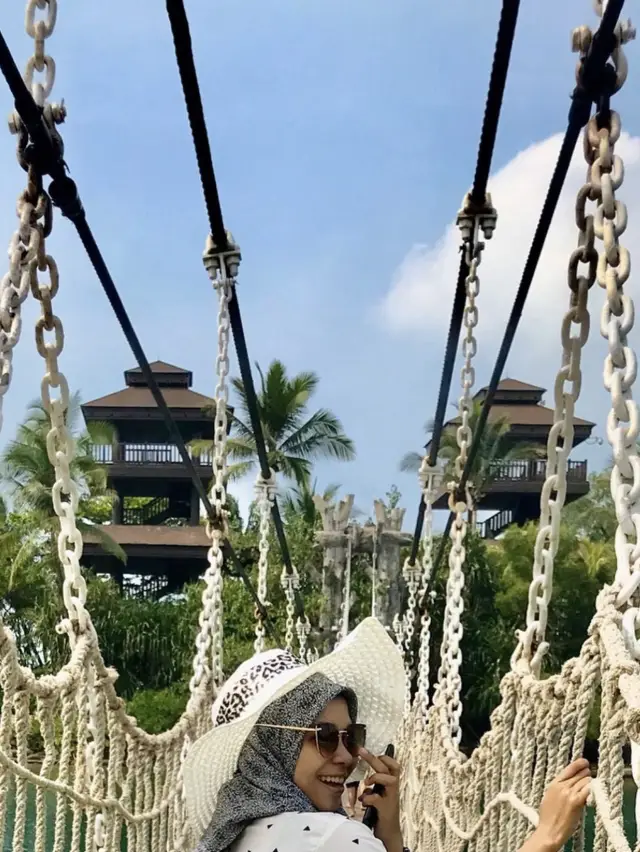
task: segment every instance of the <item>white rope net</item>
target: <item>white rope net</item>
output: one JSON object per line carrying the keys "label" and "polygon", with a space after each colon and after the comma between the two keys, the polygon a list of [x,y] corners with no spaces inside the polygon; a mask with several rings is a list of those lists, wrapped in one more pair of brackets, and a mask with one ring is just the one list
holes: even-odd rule
{"label": "white rope net", "polygon": [[[41,398],[52,422],[46,444],[56,480],[52,493],[54,509],[60,520],[58,553],[64,571],[63,594],[67,615],[58,628],[69,638],[70,660],[56,675],[37,676],[20,664],[14,635],[0,620],[0,838],[4,839],[12,821],[12,845],[15,850],[119,850],[124,837],[130,852],[185,850],[194,845],[185,817],[181,780],[183,759],[190,742],[210,726],[210,707],[222,677],[222,531],[209,525],[210,545],[188,704],[185,713],[171,730],[158,735],[147,734],[129,714],[115,690],[116,672],[105,666],[86,605],[86,584],[80,569],[83,544],[75,519],[80,494],[69,472],[75,449],[65,423],[70,390],[58,362],[64,346],[64,328],[52,305],[59,286],[57,265],[44,246],[51,227],[51,204],[36,173],[29,168],[27,188],[18,201],[19,226],[10,244],[10,269],[0,283],[0,403],[10,383],[12,351],[20,335],[20,308],[30,289],[42,308],[36,327],[36,347],[46,363]],[[226,516],[226,456],[229,322],[228,305],[235,282],[238,252],[219,255],[209,244],[204,259],[219,297],[214,476],[211,499],[222,521]],[[45,51],[45,40],[53,33],[57,15],[57,0],[28,0],[25,29],[34,40],[34,53],[27,63],[25,79],[55,139],[55,125],[65,118],[64,108],[48,102],[55,80],[55,62]],[[18,137],[18,154],[21,161],[27,139],[18,115],[11,116],[10,128]],[[31,753],[28,742],[33,736],[43,743],[40,758]],[[26,820],[32,808],[36,819]],[[48,272],[47,281],[38,276]]]}
{"label": "white rope net", "polygon": [[[571,758],[581,754],[594,697],[601,690],[600,765],[594,788],[597,851],[630,849],[622,831],[623,742],[632,743],[634,779],[640,785],[640,644],[636,639],[640,597],[640,463],[636,448],[640,418],[631,394],[637,362],[627,339],[633,325],[633,302],[622,290],[629,273],[629,252],[617,241],[626,226],[626,206],[614,195],[623,182],[623,165],[613,149],[620,134],[620,118],[613,112],[608,129],[590,122],[584,137],[589,180],[578,197],[579,246],[570,259],[571,303],[562,325],[563,358],[555,388],[555,407],[526,626],[501,687],[502,703],[492,716],[492,727],[468,760],[460,751],[460,651],[466,503],[456,505],[441,667],[433,705],[429,709],[429,614],[421,622],[418,696],[405,721],[400,750],[405,766],[403,785],[405,842],[413,850],[517,850],[537,820],[536,809],[546,785]],[[44,247],[50,228],[51,205],[36,174],[29,170],[27,188],[18,201],[19,226],[10,244],[10,271],[0,281],[0,408],[11,378],[12,351],[20,336],[20,307],[31,291],[42,307],[36,330],[36,345],[46,364],[41,396],[52,421],[47,446],[56,477],[52,498],[60,523],[58,550],[64,573],[63,593],[67,616],[59,627],[69,638],[70,660],[57,674],[38,677],[20,664],[14,635],[0,620],[0,839],[11,824],[14,850],[120,850],[125,836],[129,852],[178,852],[194,846],[183,803],[182,764],[190,743],[210,727],[210,707],[222,678],[222,544],[226,515],[229,310],[240,257],[236,248],[220,254],[209,239],[203,260],[218,294],[218,339],[214,466],[211,500],[221,524],[206,527],[211,541],[187,709],[171,731],[152,736],[139,727],[115,691],[116,673],[105,666],[86,605],[86,586],[80,567],[83,543],[75,521],[79,495],[69,472],[74,449],[65,421],[70,392],[58,362],[64,346],[64,329],[52,306],[59,284],[56,264]],[[580,391],[580,354],[589,333],[588,292],[595,279],[606,291],[600,329],[609,346],[604,373],[613,404],[607,429],[615,460],[611,482],[619,525],[616,540],[618,567],[615,585],[602,591],[589,635],[579,657],[567,663],[560,674],[542,681],[538,675],[545,650],[545,632],[575,403]],[[26,28],[35,45],[24,76],[54,136],[66,111],[48,100],[55,82],[55,64],[44,47],[56,24],[57,0],[27,0]],[[411,594],[401,641],[411,645],[416,604],[427,596],[432,572],[431,508],[437,489],[437,470],[422,467],[422,483],[427,509],[422,566],[408,570]],[[470,255],[457,476],[466,459],[475,339],[478,252]],[[296,632],[302,658],[315,658],[306,648],[311,625],[306,617],[294,620],[298,574],[282,576],[287,603],[286,645],[292,647]],[[274,481],[259,480],[261,531],[258,599],[267,604],[268,515],[274,494]],[[621,86],[627,72],[621,45],[631,37],[631,29],[619,24],[614,58]],[[10,120],[21,156],[27,138],[16,114]],[[36,763],[28,742],[38,734],[43,753]],[[586,51],[591,32],[581,27],[575,42]],[[256,650],[264,648],[264,624],[257,618]],[[374,551],[372,608],[375,612],[377,555]],[[34,826],[27,827],[27,812],[35,808]],[[588,275],[576,273],[580,262],[588,264]],[[586,202],[596,202],[595,213],[586,215]],[[584,838],[580,831],[573,846],[579,852]]]}
{"label": "white rope net", "polygon": [[[609,126],[599,128],[594,118],[586,128],[584,150],[588,168],[587,182],[578,194],[575,216],[580,238],[569,262],[570,305],[561,325],[562,363],[556,379],[554,423],[549,436],[547,474],[541,497],[541,510],[525,629],[520,633],[510,670],[501,683],[501,704],[492,715],[491,728],[468,759],[459,749],[459,615],[464,563],[463,536],[454,523],[441,667],[432,705],[425,713],[426,694],[423,684],[402,734],[404,839],[413,852],[461,850],[518,850],[537,822],[537,810],[546,787],[566,764],[581,755],[594,702],[600,696],[600,749],[597,779],[593,783],[596,852],[630,850],[622,825],[623,777],[623,744],[632,742],[634,780],[640,785],[640,644],[636,641],[640,580],[640,554],[637,538],[640,521],[640,466],[637,451],[639,412],[630,392],[636,376],[636,358],[627,338],[633,325],[633,302],[623,289],[630,267],[628,250],[617,241],[626,227],[627,207],[614,195],[623,183],[623,163],[613,149],[620,135],[620,117],[612,111]],[[565,499],[567,459],[572,446],[574,409],[582,380],[580,357],[589,333],[588,293],[595,281],[607,291],[601,317],[601,333],[609,342],[603,377],[613,403],[606,429],[615,460],[610,481],[618,523],[616,546],[618,569],[614,586],[605,588],[599,596],[589,634],[578,657],[567,662],[559,674],[542,680],[539,669],[546,649],[545,632],[552,589],[553,562],[560,534],[560,512]],[[616,29],[617,47],[613,54],[618,89],[625,80],[627,66],[621,46],[634,35],[629,25],[620,23]],[[591,40],[591,31],[582,26],[573,37],[575,46],[584,54]],[[575,851],[584,847],[584,825],[573,840]],[[593,213],[587,213],[586,203],[595,202]],[[599,254],[594,240],[602,241]]]}

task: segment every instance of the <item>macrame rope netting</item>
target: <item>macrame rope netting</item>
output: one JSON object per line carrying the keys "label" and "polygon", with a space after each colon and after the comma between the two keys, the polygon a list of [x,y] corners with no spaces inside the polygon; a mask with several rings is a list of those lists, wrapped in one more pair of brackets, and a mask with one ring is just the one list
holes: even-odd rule
{"label": "macrame rope netting", "polygon": [[[44,246],[52,226],[52,207],[39,176],[23,159],[28,138],[17,114],[10,118],[10,127],[18,137],[18,157],[28,170],[28,185],[18,202],[19,227],[11,242],[10,271],[0,282],[0,322],[3,331],[0,349],[1,400],[11,377],[11,354],[20,332],[20,306],[30,290],[42,308],[36,327],[36,347],[46,363],[41,398],[51,420],[46,449],[55,471],[53,507],[60,520],[58,552],[64,572],[63,597],[68,614],[59,627],[69,638],[70,660],[56,675],[36,676],[19,662],[15,636],[0,620],[0,838],[5,838],[10,797],[14,797],[12,848],[43,851],[120,850],[124,831],[130,852],[185,850],[193,846],[182,797],[182,762],[190,742],[210,727],[210,708],[222,676],[222,539],[226,509],[226,456],[229,319],[228,308],[237,269],[232,251],[218,259],[205,252],[205,260],[219,296],[214,476],[211,498],[221,520],[220,529],[209,524],[210,545],[188,706],[172,730],[150,736],[129,716],[115,689],[116,673],[105,666],[86,605],[86,586],[80,567],[83,544],[75,519],[80,495],[70,474],[75,449],[65,423],[70,390],[58,362],[64,347],[64,326],[54,311],[54,299],[59,287],[58,268]],[[47,102],[55,81],[55,62],[45,51],[45,40],[53,33],[57,15],[57,0],[28,0],[25,29],[34,40],[34,54],[27,63],[25,79],[54,139],[58,138],[55,125],[65,118],[63,107]],[[41,755],[33,755],[31,745],[35,737],[41,744]],[[33,826],[26,825],[30,807],[36,809]]]}
{"label": "macrame rope netting", "polygon": [[[640,586],[636,533],[640,519],[640,472],[636,449],[638,411],[630,393],[635,377],[635,355],[626,339],[633,324],[633,303],[622,287],[629,275],[629,253],[617,240],[626,227],[627,207],[614,196],[624,177],[623,163],[613,149],[620,135],[620,117],[613,111],[590,121],[585,131],[585,157],[589,166],[587,182],[577,195],[576,216],[580,240],[569,261],[570,304],[561,326],[563,357],[554,390],[554,424],[549,435],[547,477],[543,487],[526,628],[520,633],[510,670],[501,683],[501,703],[492,716],[490,729],[469,758],[460,751],[455,723],[458,709],[447,680],[448,629],[446,621],[442,664],[432,706],[427,711],[424,725],[424,699],[416,700],[405,723],[400,751],[405,771],[402,783],[404,838],[411,850],[442,852],[502,849],[517,852],[537,822],[537,810],[546,787],[566,764],[581,755],[595,698],[600,694],[600,758],[592,796],[595,812],[594,852],[630,850],[622,825],[623,775],[623,744],[640,742],[640,646],[636,638],[637,591]],[[607,291],[600,329],[610,344],[603,377],[613,400],[607,431],[615,455],[611,483],[619,526],[616,541],[618,568],[615,585],[600,592],[589,634],[578,657],[567,662],[559,674],[540,680],[540,665],[547,647],[545,631],[552,590],[553,561],[558,545],[560,511],[565,498],[567,458],[572,445],[574,408],[582,380],[580,357],[589,333],[588,293],[595,280]],[[618,23],[612,57],[617,76],[616,89],[625,81],[627,66],[621,46],[634,35],[629,25]],[[593,35],[584,26],[574,33],[574,45],[584,55]],[[584,847],[584,825],[573,838],[575,851]],[[454,605],[457,588],[449,581],[448,606]],[[637,785],[640,781],[640,753],[633,771]],[[596,202],[593,214],[586,213],[587,201]],[[599,254],[594,240],[603,240]],[[455,578],[459,560],[450,569]]]}

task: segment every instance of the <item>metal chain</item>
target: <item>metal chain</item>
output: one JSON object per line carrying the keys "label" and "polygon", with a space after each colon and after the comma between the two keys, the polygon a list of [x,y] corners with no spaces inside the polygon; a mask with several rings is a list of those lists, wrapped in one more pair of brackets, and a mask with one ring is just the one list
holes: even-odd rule
{"label": "metal chain", "polygon": [[227,474],[227,454],[228,410],[229,390],[227,380],[229,369],[229,350],[230,328],[229,303],[233,295],[240,259],[240,252],[229,233],[229,243],[232,248],[229,252],[218,252],[211,234],[207,237],[203,259],[204,265],[218,295],[218,314],[217,337],[218,346],[216,364],[217,385],[215,391],[215,408],[213,462],[214,481],[211,487],[211,502],[219,516],[220,523],[226,526],[227,500],[226,488]]}
{"label": "metal chain", "polygon": [[[64,576],[62,592],[68,617],[57,628],[59,632],[66,632],[73,648],[79,634],[90,632],[94,644],[96,639],[86,607],[87,587],[80,566],[84,541],[75,521],[80,497],[78,485],[71,477],[75,446],[66,423],[70,397],[67,379],[60,369],[58,361],[64,347],[64,330],[62,322],[53,309],[53,301],[59,289],[59,276],[56,261],[46,251],[45,239],[51,234],[53,219],[51,200],[43,188],[42,179],[28,159],[28,134],[15,112],[9,119],[9,130],[18,136],[17,151],[19,161],[28,174],[27,189],[19,196],[17,208],[20,226],[9,244],[10,270],[0,284],[0,426],[2,399],[10,384],[12,351],[20,336],[20,307],[30,290],[40,305],[40,315],[35,326],[36,349],[45,362],[45,372],[41,385],[42,404],[49,416],[51,425],[46,438],[47,454],[55,474],[52,496],[53,509],[61,522],[57,545]],[[64,106],[47,103],[55,82],[55,62],[45,51],[45,40],[53,34],[57,17],[57,0],[29,0],[26,5],[25,30],[34,41],[34,52],[27,62],[24,78],[54,141],[62,148],[62,142],[55,128],[67,116]],[[91,659],[86,659],[85,666],[87,704],[79,712],[86,713],[88,738],[85,751],[88,779],[92,793],[98,792],[93,786],[100,783],[100,769],[95,747],[101,736],[95,688],[95,670]],[[105,846],[104,813],[97,812],[92,827],[92,848],[101,849]],[[36,20],[37,10],[45,10],[45,16]],[[48,274],[42,280],[37,273]]]}
{"label": "metal chain", "polygon": [[344,579],[342,609],[342,616],[336,639],[337,644],[343,640],[349,633],[351,599],[351,578],[353,547],[353,528],[349,525],[345,532],[347,543],[346,561]]}
{"label": "metal chain", "polygon": [[[628,339],[634,324],[634,302],[623,290],[630,273],[630,253],[619,241],[627,226],[627,207],[616,195],[624,180],[623,160],[614,151],[621,132],[620,115],[609,110],[599,122],[594,117],[585,130],[584,148],[585,158],[589,165],[588,182],[583,190],[583,198],[596,202],[593,223],[594,236],[603,243],[597,259],[597,282],[607,293],[601,316],[600,328],[602,336],[608,341],[608,353],[604,363],[604,386],[610,393],[612,407],[607,420],[607,436],[612,448],[614,462],[611,474],[611,491],[615,506],[618,524],[615,540],[617,562],[616,583],[619,587],[617,602],[620,607],[632,602],[640,584],[640,459],[637,448],[637,441],[640,430],[640,417],[637,404],[631,395],[637,372],[637,359]],[[623,66],[625,78],[627,65],[621,45],[635,35],[629,25],[619,24],[616,30],[618,46],[612,56]]]}
{"label": "metal chain", "polygon": [[211,529],[211,545],[207,554],[208,564],[204,577],[204,588],[202,596],[202,606],[199,617],[199,630],[196,639],[196,651],[193,662],[193,675],[190,681],[190,698],[188,712],[194,711],[198,702],[197,694],[211,683],[216,687],[221,685],[223,681],[222,614],[223,614],[222,603],[223,569],[222,532],[216,529]]}
{"label": "metal chain", "polygon": [[480,283],[477,272],[481,257],[484,244],[477,240],[477,233],[473,244],[467,244],[465,249],[466,255],[466,260],[469,270],[465,283],[466,297],[463,320],[465,329],[465,335],[462,342],[463,365],[461,371],[461,383],[463,391],[459,401],[458,408],[461,422],[456,435],[459,451],[455,463],[455,470],[456,480],[460,480],[467,457],[469,445],[472,440],[472,433],[469,421],[472,405],[471,389],[475,383],[475,369],[473,365],[473,360],[477,352],[477,343],[474,333],[478,320],[478,309],[476,305],[476,299],[479,293]]}
{"label": "metal chain", "polygon": [[230,251],[218,252],[210,234],[206,240],[203,263],[218,295],[216,376],[213,463],[214,480],[211,487],[210,498],[217,515],[215,524],[210,518],[207,522],[206,531],[211,543],[207,556],[208,566],[205,572],[202,602],[190,689],[188,711],[195,712],[200,693],[211,683],[216,687],[223,683],[223,604],[222,599],[224,559],[221,540],[227,533],[227,420],[229,357],[228,353],[230,324],[228,305],[232,297],[240,261],[240,251],[229,234]]}
{"label": "metal chain", "polygon": [[[579,231],[578,246],[570,256],[568,271],[570,306],[562,322],[561,335],[563,349],[562,364],[554,386],[554,422],[548,437],[546,479],[542,490],[540,521],[534,552],[533,579],[530,587],[525,630],[521,632],[512,663],[539,676],[542,660],[548,648],[545,635],[552,589],[554,559],[558,549],[562,507],[565,503],[567,462],[573,445],[573,421],[575,406],[581,387],[581,353],[589,334],[588,292],[596,280],[607,289],[608,300],[602,318],[602,332],[606,338],[611,327],[610,354],[605,362],[605,386],[611,391],[615,416],[629,422],[627,402],[630,398],[630,387],[635,377],[635,354],[627,358],[626,334],[630,328],[629,314],[621,324],[617,318],[623,313],[621,287],[629,274],[629,254],[616,241],[626,227],[627,209],[615,199],[615,191],[623,181],[622,161],[612,152],[620,133],[620,120],[616,113],[610,112],[608,103],[603,103],[598,116],[591,119],[584,132],[584,154],[588,164],[587,181],[578,193],[576,201],[576,224]],[[627,27],[620,22],[615,29],[618,45],[612,56],[617,73],[616,89],[622,85],[627,73],[621,41],[632,37]],[[573,33],[573,43],[584,55],[591,42],[591,31],[583,26]],[[617,447],[623,451],[619,461],[633,480],[632,468],[626,463],[624,441]],[[595,237],[604,240],[605,249],[599,259],[595,244]],[[587,201],[597,201],[595,213],[586,214]],[[628,510],[628,490],[621,497]],[[612,483],[621,468],[616,465],[612,474]],[[633,436],[632,454],[638,457]],[[602,4],[596,4],[596,11],[602,15]],[[626,431],[616,426],[619,437]],[[579,275],[579,264],[587,268]]]}
{"label": "metal chain", "polygon": [[[255,487],[260,521],[259,532],[258,586],[257,593],[258,598],[263,607],[268,607],[268,565],[270,521],[271,511],[275,501],[276,489],[275,473],[271,470],[271,475],[268,480],[258,474]],[[262,614],[264,610],[256,606],[255,613],[256,620],[254,649],[255,653],[260,653],[264,650],[266,633]]]}
{"label": "metal chain", "polygon": [[[21,306],[27,297],[30,289],[38,288],[37,271],[46,272],[47,258],[44,248],[44,240],[50,233],[52,221],[52,209],[48,196],[43,192],[41,178],[26,160],[28,135],[17,114],[13,113],[9,119],[9,128],[12,134],[17,135],[17,159],[28,173],[27,186],[18,199],[16,212],[20,224],[9,244],[9,270],[0,280],[0,431],[3,423],[3,399],[11,384],[13,351],[19,340],[21,332]],[[53,124],[62,122],[66,114],[64,107],[45,103],[46,98],[50,95],[55,81],[55,64],[50,56],[45,54],[45,40],[53,33],[57,14],[57,0],[29,0],[26,5],[25,28],[28,36],[34,39],[34,54],[28,60],[25,72],[25,79],[36,102],[43,107],[43,115],[55,139],[60,140]],[[51,259],[50,277],[54,296],[57,289],[57,268]],[[37,9],[47,9],[47,16],[40,21],[35,19]],[[44,84],[34,78],[34,73],[44,71],[47,75]]]}
{"label": "metal chain", "polygon": [[[290,574],[285,565],[282,570],[280,581],[286,600],[285,646],[285,650],[292,653],[293,651],[295,620],[295,596],[300,584],[298,570],[293,566],[293,572]],[[303,647],[306,645],[306,635],[303,641],[300,637],[300,632],[298,629],[298,636],[300,643],[302,656]]]}
{"label": "metal chain", "polygon": [[377,603],[378,581],[378,530],[377,526],[373,533],[372,546],[372,576],[371,599],[371,617],[377,617]]}
{"label": "metal chain", "polygon": [[481,211],[472,210],[470,195],[466,196],[457,220],[465,243],[465,258],[468,269],[465,285],[466,298],[464,313],[465,335],[462,342],[463,364],[461,375],[462,392],[458,406],[460,421],[456,436],[459,451],[454,465],[455,477],[449,484],[449,506],[455,517],[451,530],[451,543],[440,663],[438,675],[438,700],[444,701],[448,728],[442,730],[442,736],[450,738],[457,747],[461,741],[460,719],[462,710],[460,669],[462,664],[461,645],[463,630],[462,625],[465,551],[464,542],[467,531],[466,513],[472,502],[469,485],[465,490],[465,500],[457,499],[456,494],[467,458],[468,448],[473,436],[469,421],[472,405],[471,390],[475,382],[474,356],[478,353],[474,330],[478,322],[478,309],[476,303],[480,288],[478,272],[485,243],[480,238],[481,231],[487,239],[493,235],[497,217],[488,193]]}
{"label": "metal chain", "polygon": [[462,683],[460,673],[462,662],[461,643],[463,635],[462,616],[464,609],[463,591],[465,582],[464,567],[466,556],[464,541],[467,531],[467,524],[465,518],[467,503],[463,501],[455,502],[450,499],[450,509],[456,513],[451,532],[452,543],[449,556],[449,574],[446,590],[446,603],[438,687],[440,697],[444,698],[449,728],[446,733],[457,746],[461,743],[461,735],[460,720],[462,711],[461,694]]}
{"label": "metal chain", "polygon": [[[64,330],[61,320],[53,313],[53,301],[59,289],[59,276],[56,262],[46,251],[45,241],[52,229],[52,204],[42,185],[41,176],[26,162],[27,135],[18,117],[14,114],[10,120],[10,129],[19,135],[18,158],[29,173],[27,189],[19,198],[18,209],[21,225],[10,246],[11,270],[3,281],[0,299],[0,321],[3,330],[0,347],[3,354],[1,395],[6,391],[10,382],[11,350],[19,337],[20,319],[19,306],[27,294],[27,284],[42,311],[35,327],[36,347],[46,366],[41,386],[42,403],[50,418],[51,427],[46,438],[47,454],[55,472],[55,482],[52,489],[53,508],[60,521],[58,553],[64,571],[63,597],[69,618],[58,629],[67,632],[72,643],[77,635],[86,631],[90,621],[85,607],[87,588],[79,566],[84,544],[75,520],[79,502],[79,490],[71,475],[75,446],[65,422],[70,400],[68,382],[59,368],[58,359],[64,347]],[[45,40],[53,33],[57,12],[57,0],[28,0],[25,24],[27,34],[34,39],[34,54],[26,63],[25,80],[37,104],[43,108],[43,117],[53,137],[59,139],[53,123],[63,121],[64,109],[46,103],[55,82],[55,62],[44,52]],[[36,9],[47,9],[47,17],[36,21]],[[35,72],[46,74],[44,84],[35,78]],[[38,272],[48,273],[47,279],[39,279]]]}
{"label": "metal chain", "polygon": [[[420,477],[425,507],[425,517],[423,529],[423,548],[419,602],[422,613],[421,619],[420,642],[418,665],[417,698],[420,703],[425,722],[429,703],[430,627],[431,629],[430,601],[425,600],[429,594],[432,600],[435,593],[429,591],[433,567],[433,506],[442,478],[441,472],[438,468],[430,467],[425,456],[420,469]],[[410,623],[413,625],[413,616]]]}
{"label": "metal chain", "polygon": [[[570,306],[561,324],[562,364],[554,383],[554,420],[548,436],[546,472],[540,500],[540,519],[534,550],[533,577],[530,585],[525,630],[519,633],[519,643],[513,659],[514,667],[522,660],[527,670],[539,677],[542,660],[549,647],[545,639],[549,603],[552,595],[554,561],[559,545],[562,508],[565,502],[568,458],[573,446],[575,405],[581,390],[581,352],[589,337],[590,317],[587,307],[589,290],[595,281],[597,253],[594,248],[593,216],[586,216],[578,194],[577,217],[580,232],[577,249],[572,252],[569,263]],[[586,275],[578,274],[579,263],[587,264]]]}
{"label": "metal chain", "polygon": [[311,630],[311,625],[308,616],[298,617],[296,624],[296,630],[299,646],[299,659],[306,662],[310,662],[318,658],[314,656],[314,649],[308,649],[307,646],[308,640]]}

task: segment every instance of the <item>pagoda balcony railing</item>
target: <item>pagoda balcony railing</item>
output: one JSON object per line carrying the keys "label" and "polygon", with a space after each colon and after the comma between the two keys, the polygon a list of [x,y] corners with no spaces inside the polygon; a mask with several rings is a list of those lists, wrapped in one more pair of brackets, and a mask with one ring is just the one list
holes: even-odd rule
{"label": "pagoda balcony railing", "polygon": [[[101,464],[164,465],[182,465],[182,459],[178,450],[177,446],[171,444],[153,443],[118,443],[111,445],[92,445],[92,454],[95,461]],[[207,450],[195,452],[188,447],[189,454],[195,464],[208,467],[212,465],[213,459],[213,453]]]}
{"label": "pagoda balcony railing", "polygon": [[[546,478],[546,470],[547,460],[542,458],[534,459],[510,460],[499,460],[492,462],[489,466],[488,478],[491,483],[506,482],[543,482]],[[567,469],[567,482],[587,482],[587,461],[568,460]]]}

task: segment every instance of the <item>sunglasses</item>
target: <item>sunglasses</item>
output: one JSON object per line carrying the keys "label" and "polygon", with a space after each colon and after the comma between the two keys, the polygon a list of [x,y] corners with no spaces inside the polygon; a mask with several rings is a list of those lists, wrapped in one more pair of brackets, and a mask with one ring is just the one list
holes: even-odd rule
{"label": "sunglasses", "polygon": [[308,728],[279,725],[259,724],[258,727],[286,730],[315,734],[315,741],[317,749],[323,757],[328,758],[333,756],[341,743],[352,757],[358,757],[360,748],[364,748],[366,741],[366,726],[362,724],[351,724],[342,730],[332,723],[320,723],[314,727]]}

